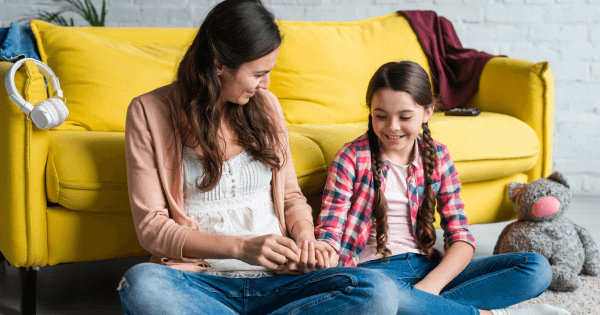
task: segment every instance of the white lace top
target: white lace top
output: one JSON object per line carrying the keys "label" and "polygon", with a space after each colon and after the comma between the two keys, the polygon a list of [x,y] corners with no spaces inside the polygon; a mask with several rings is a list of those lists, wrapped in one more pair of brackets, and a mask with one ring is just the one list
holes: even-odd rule
{"label": "white lace top", "polygon": [[[269,234],[282,235],[271,197],[271,184],[272,174],[271,169],[259,161],[253,160],[251,155],[244,150],[223,163],[222,176],[217,186],[209,192],[203,192],[196,189],[196,178],[200,182],[203,176],[202,157],[190,148],[185,147],[183,152],[184,184],[184,210],[187,215],[197,221],[201,232],[214,234],[247,237],[254,237]],[[203,272],[207,274],[236,278],[262,277],[272,275],[268,268],[260,266],[254,266],[235,259],[205,259],[213,268]]]}

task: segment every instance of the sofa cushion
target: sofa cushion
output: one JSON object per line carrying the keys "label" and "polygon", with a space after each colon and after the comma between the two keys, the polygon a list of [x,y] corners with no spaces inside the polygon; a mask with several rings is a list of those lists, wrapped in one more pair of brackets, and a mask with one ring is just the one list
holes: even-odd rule
{"label": "sofa cushion", "polygon": [[294,132],[289,132],[289,138],[292,157],[299,185],[305,195],[315,193],[322,193],[323,185],[326,179],[328,164],[324,163],[326,159],[323,155],[323,153],[319,146],[312,140]]}
{"label": "sofa cushion", "polygon": [[497,113],[483,112],[475,117],[468,117],[446,116],[442,113],[435,113],[430,124],[432,137],[447,146],[455,163],[460,179],[465,183],[483,181],[507,177],[530,170],[538,160],[540,152],[540,141],[532,128],[524,122],[512,116]]}
{"label": "sofa cushion", "polygon": [[110,212],[130,212],[127,184],[127,178],[125,152],[125,132],[56,131],[50,131],[49,136],[49,150],[46,171],[46,189],[49,202],[57,203],[71,210]]}
{"label": "sofa cushion", "polygon": [[[272,73],[270,90],[279,98],[289,123],[343,123],[365,121],[364,97],[369,79],[379,66],[390,61],[413,60],[429,71],[428,63],[416,36],[405,18],[395,13],[355,22],[310,22],[278,21],[284,38],[276,66]],[[30,24],[37,41],[42,61],[50,66],[58,77],[65,95],[70,113],[67,121],[55,130],[124,131],[126,111],[132,98],[172,82],[175,76],[178,63],[197,32],[195,28],[62,27],[34,19]]]}
{"label": "sofa cushion", "polygon": [[[123,132],[50,131],[49,150],[46,172],[46,187],[48,200],[72,210],[111,212],[130,211],[127,187],[124,134]],[[526,124],[510,116],[501,114],[484,112],[476,117],[463,117],[445,116],[441,113],[435,113],[430,121],[433,138],[448,146],[462,182],[467,183],[505,178],[528,170],[536,163],[539,153],[539,142],[533,130]],[[304,194],[320,194],[324,184],[328,168],[340,147],[345,143],[353,140],[366,131],[366,123],[352,123],[348,124],[323,125],[309,124],[292,124],[288,126],[292,158],[300,186]]]}
{"label": "sofa cushion", "polygon": [[[533,130],[525,123],[511,116],[496,113],[482,112],[479,116],[471,117],[446,116],[442,113],[434,113],[429,123],[433,138],[447,146],[458,170],[460,180],[464,183],[483,181],[507,177],[529,170],[537,161],[540,149],[539,141]],[[292,132],[302,135],[314,141],[322,150],[327,165],[331,164],[333,158],[337,152],[344,144],[353,140],[364,133],[367,129],[367,123],[354,123],[350,124],[321,125],[313,124],[289,124],[288,129]]]}
{"label": "sofa cushion", "polygon": [[[71,210],[103,212],[130,212],[130,206],[128,197],[124,132],[118,132],[59,131],[52,130],[49,134],[49,150],[46,171],[46,187],[48,202],[57,203]],[[325,180],[326,170],[325,159],[319,147],[311,140],[303,136],[292,132],[289,136],[293,161],[300,186],[305,194],[314,193],[321,189]]]}
{"label": "sofa cushion", "polygon": [[368,82],[377,69],[385,63],[392,61],[411,60],[419,64],[429,72],[428,61],[410,25],[403,16],[394,13],[379,17],[353,22],[323,22],[279,21],[281,32],[284,36],[276,66],[272,72],[270,90],[279,98],[288,122],[296,124],[305,123],[321,124],[348,123],[365,121],[368,114],[365,108],[365,98]]}
{"label": "sofa cushion", "polygon": [[58,77],[70,112],[67,121],[54,130],[124,131],[126,112],[128,106],[132,99],[137,96],[172,82],[180,59],[183,55],[194,34],[193,28],[106,28],[84,27],[62,27],[34,19],[30,25],[37,41],[42,61],[48,65]]}

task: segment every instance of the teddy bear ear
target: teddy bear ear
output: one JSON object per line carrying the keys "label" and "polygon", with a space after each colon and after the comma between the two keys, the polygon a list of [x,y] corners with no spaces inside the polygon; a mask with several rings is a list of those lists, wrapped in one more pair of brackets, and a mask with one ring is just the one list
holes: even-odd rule
{"label": "teddy bear ear", "polygon": [[560,172],[556,171],[557,172],[553,172],[547,179],[552,180],[561,184],[565,186],[570,189],[570,187],[566,180]]}
{"label": "teddy bear ear", "polygon": [[515,182],[510,182],[508,187],[508,191],[509,197],[513,203],[516,201],[516,198],[521,190],[526,184],[519,183]]}

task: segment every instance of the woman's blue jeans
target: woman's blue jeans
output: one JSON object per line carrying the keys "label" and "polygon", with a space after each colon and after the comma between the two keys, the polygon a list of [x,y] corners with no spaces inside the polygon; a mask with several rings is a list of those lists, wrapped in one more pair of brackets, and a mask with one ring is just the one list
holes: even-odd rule
{"label": "woman's blue jeans", "polygon": [[423,255],[411,253],[407,253],[390,257],[390,261],[386,265],[386,260],[374,260],[357,265],[363,268],[380,271],[395,281],[399,292],[399,308],[397,314],[409,314],[413,315],[422,314],[442,314],[446,315],[459,314],[479,314],[478,309],[486,310],[504,308],[538,296],[546,290],[551,282],[552,274],[551,268],[547,259],[539,254],[531,253],[514,253],[498,255],[473,259],[459,275],[443,288],[439,295],[434,295],[414,288],[415,284],[421,280],[438,265],[441,259],[429,260]]}
{"label": "woman's blue jeans", "polygon": [[304,314],[396,314],[399,294],[393,281],[382,273],[361,268],[341,267],[332,267],[301,275],[278,275],[259,278],[230,278],[208,275],[202,273],[181,271],[153,263],[144,263],[131,267],[124,276],[118,289],[125,314]]}

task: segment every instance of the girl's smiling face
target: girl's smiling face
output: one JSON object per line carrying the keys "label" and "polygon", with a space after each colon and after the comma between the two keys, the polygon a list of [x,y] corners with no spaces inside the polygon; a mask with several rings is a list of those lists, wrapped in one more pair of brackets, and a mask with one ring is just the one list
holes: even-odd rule
{"label": "girl's smiling face", "polygon": [[373,130],[380,140],[387,159],[401,165],[407,165],[412,162],[414,145],[416,139],[421,130],[422,124],[428,121],[433,112],[433,105],[426,109],[415,102],[414,98],[409,93],[402,91],[395,91],[389,88],[381,88],[374,93],[371,101]]}

